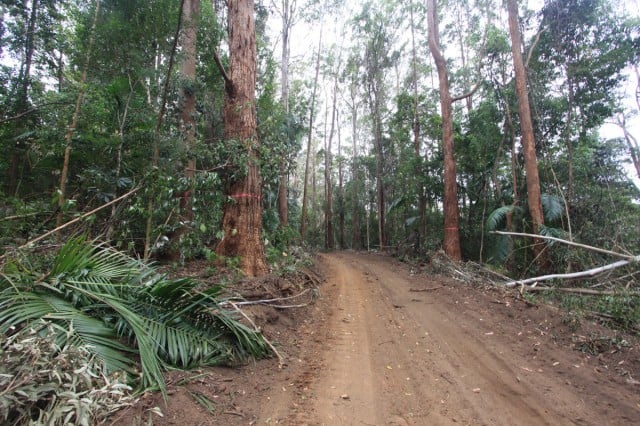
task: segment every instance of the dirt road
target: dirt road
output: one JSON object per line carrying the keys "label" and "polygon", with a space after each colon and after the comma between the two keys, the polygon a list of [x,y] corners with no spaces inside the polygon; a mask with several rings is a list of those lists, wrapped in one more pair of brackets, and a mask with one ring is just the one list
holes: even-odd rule
{"label": "dirt road", "polygon": [[[153,416],[154,425],[338,425],[631,425],[640,425],[640,346],[637,338],[621,335],[592,322],[574,317],[553,307],[526,302],[514,291],[503,291],[472,280],[467,273],[464,283],[439,274],[436,261],[422,273],[390,257],[374,254],[343,252],[320,255],[318,266],[325,281],[321,288],[321,297],[309,306],[289,310],[256,305],[247,310],[287,360],[287,366],[280,367],[277,359],[264,360],[238,368],[215,368],[207,371],[177,372],[167,378],[169,398],[166,407],[158,394],[151,394],[130,410],[119,415],[114,425],[146,424],[153,406],[161,407],[164,417]],[[268,288],[269,278],[251,283],[258,290]],[[285,280],[278,287],[298,288]]]}
{"label": "dirt road", "polygon": [[467,291],[465,286],[413,276],[409,268],[388,257],[343,252],[321,255],[328,281],[323,288],[323,295],[331,309],[316,336],[302,344],[299,356],[282,382],[269,387],[261,400],[255,424],[374,425],[417,425],[462,424],[487,425],[640,424],[640,398],[637,387],[611,374],[615,366],[605,365],[597,359],[555,344],[553,312],[522,312],[527,306],[489,292]]}

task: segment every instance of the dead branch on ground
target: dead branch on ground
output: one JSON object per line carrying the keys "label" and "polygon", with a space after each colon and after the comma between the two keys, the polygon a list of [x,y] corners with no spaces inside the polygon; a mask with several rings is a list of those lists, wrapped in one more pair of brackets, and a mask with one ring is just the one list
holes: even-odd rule
{"label": "dead branch on ground", "polygon": [[555,279],[571,279],[589,277],[593,277],[602,273],[615,269],[626,266],[632,263],[640,261],[640,255],[628,260],[622,260],[606,265],[579,272],[562,274],[552,274],[520,280],[516,280],[506,283],[506,286],[511,288],[520,285],[528,285],[534,283]]}
{"label": "dead branch on ground", "polygon": [[409,291],[412,292],[424,292],[436,290],[444,287],[442,286],[437,286],[435,287],[426,288],[422,289],[410,288]]}
{"label": "dead branch on ground", "polygon": [[265,342],[270,348],[273,352],[278,358],[279,362],[279,368],[283,367],[287,363],[283,357],[269,340],[264,335],[261,331],[259,327],[257,327],[253,320],[247,315],[233,302],[229,301],[225,303],[229,305],[235,310],[242,315],[253,328],[254,331],[261,334]]}

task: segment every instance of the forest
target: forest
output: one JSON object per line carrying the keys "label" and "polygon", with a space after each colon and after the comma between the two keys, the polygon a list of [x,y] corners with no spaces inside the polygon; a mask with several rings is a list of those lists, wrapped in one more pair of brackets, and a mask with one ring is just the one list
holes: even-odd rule
{"label": "forest", "polygon": [[[473,262],[516,282],[532,277],[577,278],[569,281],[531,280],[604,295],[590,307],[625,327],[639,327],[640,183],[640,20],[637,1],[583,0],[424,0],[330,0],[2,0],[0,12],[0,333],[11,335],[18,324],[50,318],[40,326],[59,338],[75,327],[76,342],[97,345],[108,370],[134,368],[127,351],[140,351],[144,387],[161,382],[164,365],[210,365],[248,355],[262,356],[270,350],[257,332],[227,313],[210,313],[221,290],[217,287],[198,293],[196,281],[166,278],[150,262],[177,269],[199,258],[258,278],[296,261],[293,253],[344,250],[384,252],[408,261],[426,262],[439,251],[453,262]],[[198,349],[183,347],[179,333],[188,327],[162,327],[183,320],[187,311],[192,334],[204,324],[215,325],[197,338]],[[164,318],[156,326],[167,351],[158,351],[144,335],[149,318]],[[575,297],[573,308],[587,303]],[[590,278],[606,270],[605,278]]]}

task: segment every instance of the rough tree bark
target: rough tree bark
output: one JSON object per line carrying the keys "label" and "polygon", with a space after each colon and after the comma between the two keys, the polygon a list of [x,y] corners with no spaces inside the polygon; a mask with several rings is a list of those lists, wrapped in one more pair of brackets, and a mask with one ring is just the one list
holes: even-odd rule
{"label": "rough tree bark", "polygon": [[227,194],[231,200],[224,207],[222,226],[224,235],[215,250],[221,256],[240,256],[240,267],[247,276],[258,276],[266,274],[268,270],[261,238],[262,222],[262,184],[258,160],[259,141],[257,135],[255,96],[257,59],[254,10],[254,0],[228,0],[229,66],[229,72],[225,74],[225,93],[224,116],[226,139],[240,142],[246,151],[246,164],[235,165],[245,170],[241,176],[229,183]]}
{"label": "rough tree bark", "polygon": [[[541,228],[544,224],[544,219],[541,201],[541,193],[536,154],[533,128],[528,94],[526,73],[521,48],[522,43],[518,21],[518,9],[517,0],[507,0],[507,6],[509,18],[509,27],[512,44],[512,53],[515,71],[516,85],[522,140],[522,144],[525,163],[529,210],[532,221],[533,234],[539,234]],[[540,238],[533,238],[533,252],[538,266],[543,270],[548,268],[548,257],[546,253],[544,240]]]}
{"label": "rough tree bark", "polygon": [[436,0],[427,0],[428,12],[429,47],[438,71],[442,121],[444,164],[444,240],[443,245],[445,253],[452,259],[457,261],[461,260],[461,251],[459,233],[459,213],[456,178],[457,177],[454,147],[453,132],[452,100],[449,89],[449,80],[446,61],[439,47],[439,35]]}
{"label": "rough tree bark", "polygon": [[185,0],[182,12],[183,29],[182,46],[182,61],[180,65],[180,92],[179,127],[181,134],[183,148],[186,154],[184,169],[184,177],[189,183],[189,187],[180,194],[180,222],[184,225],[178,232],[178,238],[187,231],[193,219],[192,195],[196,168],[196,159],[193,154],[193,148],[196,136],[196,122],[195,118],[196,108],[196,54],[198,22],[200,11],[200,0]]}

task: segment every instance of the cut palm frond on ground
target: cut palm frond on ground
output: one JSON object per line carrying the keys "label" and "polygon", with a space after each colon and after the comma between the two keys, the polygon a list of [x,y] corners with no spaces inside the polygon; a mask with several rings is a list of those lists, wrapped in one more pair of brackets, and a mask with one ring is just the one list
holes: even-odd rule
{"label": "cut palm frond on ground", "polygon": [[149,265],[110,248],[75,238],[64,244],[49,271],[33,271],[17,261],[8,261],[0,275],[0,333],[8,333],[42,319],[62,326],[61,331],[55,338],[58,343],[82,344],[91,349],[104,364],[107,371],[123,370],[135,373],[139,361],[141,368],[141,385],[145,387],[157,387],[165,394],[165,387],[162,371],[167,367],[188,368],[199,366],[236,363],[249,356],[258,357],[266,356],[270,350],[260,334],[237,321],[237,313],[223,310],[218,304],[218,297],[222,289],[218,286],[202,291],[196,291],[197,282],[190,279],[170,279]]}

